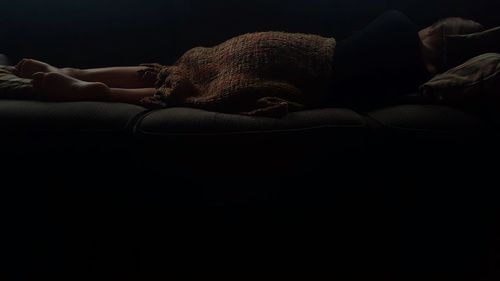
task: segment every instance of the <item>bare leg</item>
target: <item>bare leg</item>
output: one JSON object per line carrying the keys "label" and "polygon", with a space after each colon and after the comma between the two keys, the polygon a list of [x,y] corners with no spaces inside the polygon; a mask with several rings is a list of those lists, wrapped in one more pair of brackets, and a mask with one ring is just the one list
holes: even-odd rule
{"label": "bare leg", "polygon": [[130,103],[140,105],[140,100],[145,97],[153,96],[156,91],[156,88],[129,89],[110,88],[102,82],[85,82],[61,73],[55,72],[46,73],[38,72],[33,75],[33,84],[35,89],[43,100],[50,101],[104,101]]}
{"label": "bare leg", "polygon": [[103,101],[108,100],[110,89],[104,83],[96,82],[87,82],[81,81],[61,73],[55,72],[44,73],[42,72],[33,73],[32,82],[35,92],[39,99],[47,101]]}
{"label": "bare leg", "polygon": [[130,89],[143,88],[150,88],[154,87],[154,81],[146,81],[137,75],[137,71],[146,68],[141,66],[119,67],[114,67],[90,69],[64,68],[58,68],[43,62],[31,59],[22,59],[15,67],[15,74],[24,78],[32,78],[34,73],[41,72],[47,73],[51,72],[56,73],[60,73],[77,79],[82,81],[91,82],[101,82],[112,88],[126,88]]}
{"label": "bare leg", "polygon": [[151,97],[158,91],[154,88],[131,89],[114,88],[110,88],[110,96],[109,101],[115,102],[128,103],[132,104],[141,105],[140,100],[146,97]]}
{"label": "bare leg", "polygon": [[105,83],[108,87],[112,88],[133,89],[137,89],[150,88],[154,87],[154,81],[149,81],[147,82],[136,74],[138,71],[146,67],[134,66],[130,67],[114,67],[90,69],[71,69],[70,72],[71,76],[78,79],[83,81],[94,82],[100,82]]}

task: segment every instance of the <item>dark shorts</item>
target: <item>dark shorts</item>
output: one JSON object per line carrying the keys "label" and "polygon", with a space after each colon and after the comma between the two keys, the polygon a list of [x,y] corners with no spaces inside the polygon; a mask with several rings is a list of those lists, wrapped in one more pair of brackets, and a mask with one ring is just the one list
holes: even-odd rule
{"label": "dark shorts", "polygon": [[388,11],[377,18],[362,30],[354,32],[352,36],[338,42],[333,60],[333,72],[331,82],[331,93],[328,103],[332,106],[369,106],[382,104],[397,96],[415,93],[419,85],[431,78],[425,67],[421,54],[420,40],[417,27],[407,16],[397,11]]}

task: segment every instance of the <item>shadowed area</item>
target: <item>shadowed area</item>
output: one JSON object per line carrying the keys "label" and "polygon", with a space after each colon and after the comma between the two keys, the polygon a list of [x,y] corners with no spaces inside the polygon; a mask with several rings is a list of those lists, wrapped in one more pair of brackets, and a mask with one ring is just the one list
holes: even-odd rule
{"label": "shadowed area", "polygon": [[[0,154],[1,158],[0,219],[3,225],[0,253],[0,272],[13,273],[3,280],[29,280],[31,276],[62,275],[67,271],[92,273],[104,270],[125,273],[188,271],[246,272],[250,271],[315,272],[390,280],[466,279],[471,280],[500,280],[500,261],[498,189],[499,119],[441,104],[423,104],[404,99],[373,110],[332,107],[290,113],[281,119],[257,118],[182,107],[153,110],[126,103],[87,102],[45,102],[13,99],[0,101]],[[188,0],[54,1],[15,0],[5,5],[0,18],[0,51],[14,64],[23,57],[39,59],[58,67],[71,66],[81,68],[136,65],[147,62],[172,63],[187,50],[196,46],[212,46],[241,33],[269,30],[320,34],[341,40],[360,30],[386,10],[398,9],[422,29],[443,17],[460,16],[476,20],[488,28],[500,25],[500,1],[412,0],[256,0],[252,1]],[[33,90],[26,79],[8,80],[17,93]],[[359,89],[370,89],[366,81],[359,81]],[[346,95],[352,94],[353,87],[345,86]],[[0,87],[0,95],[4,95],[10,87]]]}

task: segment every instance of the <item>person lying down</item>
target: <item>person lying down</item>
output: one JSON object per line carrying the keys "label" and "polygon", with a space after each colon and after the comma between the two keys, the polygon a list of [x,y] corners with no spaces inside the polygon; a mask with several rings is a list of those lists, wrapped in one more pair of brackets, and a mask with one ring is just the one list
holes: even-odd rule
{"label": "person lying down", "polygon": [[[44,62],[32,59],[23,59],[9,69],[19,77],[30,80],[34,89],[33,99],[49,101],[101,101],[131,103],[151,108],[188,107],[254,116],[281,117],[292,111],[330,106],[347,106],[351,103],[388,98],[413,92],[424,82],[478,54],[471,52],[450,57],[447,53],[448,36],[485,32],[485,28],[479,23],[463,18],[445,18],[422,30],[417,30],[415,25],[407,16],[397,11],[388,11],[377,18],[367,26],[346,39],[337,42],[335,38],[311,34],[270,31],[244,34],[230,39],[212,48],[198,47],[189,50],[172,65],[153,63],[127,67],[113,67],[93,69],[59,68]],[[482,45],[476,52],[493,51]],[[494,28],[493,33],[500,39],[499,30]]]}

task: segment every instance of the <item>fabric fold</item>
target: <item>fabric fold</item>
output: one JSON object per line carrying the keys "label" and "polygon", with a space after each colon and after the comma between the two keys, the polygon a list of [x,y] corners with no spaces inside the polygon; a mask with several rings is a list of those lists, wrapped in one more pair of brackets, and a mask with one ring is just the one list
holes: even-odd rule
{"label": "fabric fold", "polygon": [[169,66],[156,63],[140,64],[146,68],[139,70],[138,75],[144,79],[155,83],[157,90],[154,96],[145,98],[140,102],[145,106],[151,108],[161,108],[179,106],[256,116],[264,116],[281,117],[292,111],[320,106],[330,91],[330,80],[332,73],[332,61],[337,40],[310,34],[277,32],[272,31],[243,34],[211,48],[197,47],[188,51],[173,64]]}

